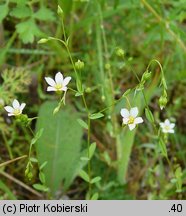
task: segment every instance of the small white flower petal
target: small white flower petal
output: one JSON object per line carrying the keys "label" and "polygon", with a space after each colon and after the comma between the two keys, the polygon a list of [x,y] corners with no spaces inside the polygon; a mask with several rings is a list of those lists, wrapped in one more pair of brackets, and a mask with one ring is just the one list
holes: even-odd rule
{"label": "small white flower petal", "polygon": [[123,124],[128,124],[129,118],[123,118]]}
{"label": "small white flower petal", "polygon": [[134,123],[137,124],[143,123],[143,121],[142,117],[137,117],[136,119],[135,117]]}
{"label": "small white flower petal", "polygon": [[133,130],[136,126],[136,124],[130,124],[128,125],[130,130]]}
{"label": "small white flower petal", "polygon": [[122,109],[121,109],[120,113],[122,117],[127,118],[129,118],[129,114],[130,115],[128,110],[124,108]]}
{"label": "small white flower petal", "polygon": [[61,90],[66,91],[67,91],[67,87],[65,85],[64,88],[63,86]]}
{"label": "small white flower petal", "polygon": [[22,103],[20,106],[20,111],[22,112],[26,105],[26,103]]}
{"label": "small white flower petal", "polygon": [[8,113],[8,116],[13,116],[16,115],[12,113]]}
{"label": "small white flower petal", "polygon": [[69,81],[70,83],[71,77],[66,77],[63,81],[63,86],[64,86],[68,85]]}
{"label": "small white flower petal", "polygon": [[171,129],[167,132],[172,133],[174,133],[174,131],[175,130]]}
{"label": "small white flower petal", "polygon": [[170,123],[169,119],[166,119],[164,123],[167,127],[168,125],[169,127]]}
{"label": "small white flower petal", "polygon": [[18,100],[14,99],[13,103],[12,104],[14,109],[19,109],[20,108],[20,104],[19,104]]}
{"label": "small white flower petal", "polygon": [[53,91],[57,91],[56,88],[49,86],[48,88],[47,86],[47,91],[50,91],[48,92]]}
{"label": "small white flower petal", "polygon": [[162,128],[166,125],[162,122],[159,123],[161,128]]}
{"label": "small white flower petal", "polygon": [[13,107],[9,106],[5,106],[4,108],[7,112],[12,113],[13,113],[14,109]]}
{"label": "small white flower petal", "polygon": [[55,82],[52,78],[48,77],[45,77],[46,82],[51,86],[53,87],[57,84]]}
{"label": "small white flower petal", "polygon": [[175,127],[175,123],[171,123],[170,126],[171,130],[172,129]]}
{"label": "small white flower petal", "polygon": [[136,118],[138,114],[138,108],[136,107],[132,108],[130,110],[130,115],[134,118]]}
{"label": "small white flower petal", "polygon": [[55,80],[57,84],[63,84],[63,76],[61,72],[58,72],[55,76]]}

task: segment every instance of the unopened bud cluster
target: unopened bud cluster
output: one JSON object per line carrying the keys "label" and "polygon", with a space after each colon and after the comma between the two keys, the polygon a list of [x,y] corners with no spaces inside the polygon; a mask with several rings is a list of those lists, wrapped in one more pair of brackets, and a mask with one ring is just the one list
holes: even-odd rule
{"label": "unopened bud cluster", "polygon": [[75,68],[78,70],[82,70],[84,67],[84,62],[80,61],[82,60],[77,60],[79,61],[75,62]]}

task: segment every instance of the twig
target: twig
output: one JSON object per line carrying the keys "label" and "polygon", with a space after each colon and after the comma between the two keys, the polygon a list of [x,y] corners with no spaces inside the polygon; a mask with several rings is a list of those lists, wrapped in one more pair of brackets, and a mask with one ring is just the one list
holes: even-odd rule
{"label": "twig", "polygon": [[26,155],[19,157],[5,162],[0,164],[0,168],[14,162],[27,157],[27,155]]}
{"label": "twig", "polygon": [[42,194],[39,193],[33,189],[22,182],[14,177],[3,171],[0,171],[0,174],[12,181],[19,185],[25,189],[29,191],[37,196],[41,198],[43,197]]}

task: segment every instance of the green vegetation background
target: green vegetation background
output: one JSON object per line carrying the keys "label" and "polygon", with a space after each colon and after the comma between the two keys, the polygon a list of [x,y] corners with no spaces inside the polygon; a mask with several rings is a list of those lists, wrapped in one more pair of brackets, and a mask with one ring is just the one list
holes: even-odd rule
{"label": "green vegetation background", "polygon": [[[37,153],[40,164],[47,160],[51,160],[51,166],[45,167],[45,177],[51,193],[46,193],[40,186],[33,188],[33,184],[39,182],[37,162],[34,166],[34,178],[30,181],[24,177],[26,162],[25,158],[5,166],[0,167],[0,199],[36,199],[40,198],[71,199],[84,199],[87,191],[87,184],[77,177],[79,167],[86,166],[77,159],[84,155],[87,135],[85,131],[79,128],[76,119],[80,117],[84,119],[82,101],[70,92],[67,97],[67,107],[59,113],[59,118],[51,119],[50,112],[53,108],[56,98],[55,94],[47,94],[44,79],[45,75],[53,77],[59,70],[66,76],[70,75],[75,81],[75,76],[66,51],[62,45],[54,41],[41,45],[37,43],[39,39],[51,36],[62,38],[61,22],[57,14],[57,4],[64,9],[66,31],[70,38],[70,50],[75,61],[79,59],[85,62],[85,68],[82,73],[82,78],[86,93],[87,101],[92,112],[99,111],[110,103],[111,86],[104,80],[108,69],[111,71],[114,88],[114,98],[118,99],[127,89],[136,86],[138,82],[131,71],[131,67],[141,77],[151,59],[157,59],[163,67],[168,87],[168,95],[169,101],[165,112],[160,112],[158,101],[161,92],[157,86],[147,88],[146,92],[149,99],[149,105],[157,121],[163,121],[166,117],[176,122],[176,133],[170,137],[167,146],[169,156],[172,163],[176,166],[180,164],[182,171],[182,177],[183,189],[181,194],[175,192],[175,185],[171,180],[170,171],[166,161],[157,155],[155,142],[152,136],[152,126],[146,121],[145,125],[141,125],[133,135],[127,133],[122,139],[122,153],[124,158],[125,149],[130,157],[121,162],[121,166],[117,165],[116,139],[113,133],[113,127],[109,114],[102,119],[92,122],[91,140],[97,144],[96,152],[92,161],[92,173],[101,176],[101,181],[96,184],[93,190],[99,193],[99,199],[186,199],[185,187],[186,183],[186,108],[186,0],[83,0],[60,0],[56,1],[36,0],[0,0],[0,7],[0,114],[0,163],[28,154],[31,135],[26,129],[17,125],[4,111],[3,106],[11,103],[13,98],[17,98],[27,104],[25,111],[30,117],[39,116],[40,120],[34,122],[31,126],[33,130],[44,127],[48,130],[37,146],[34,155]],[[114,109],[116,120],[121,126],[120,109],[126,105],[124,99]],[[125,62],[116,56],[115,51],[118,46],[125,50]],[[157,82],[160,71],[158,67],[154,65],[152,69],[154,76],[151,84]],[[133,106],[143,107],[141,99],[131,98],[131,102]],[[56,144],[50,150],[50,146],[44,146],[48,138],[55,139]],[[70,85],[75,89],[75,82],[71,81]],[[55,133],[60,130],[60,136]]]}

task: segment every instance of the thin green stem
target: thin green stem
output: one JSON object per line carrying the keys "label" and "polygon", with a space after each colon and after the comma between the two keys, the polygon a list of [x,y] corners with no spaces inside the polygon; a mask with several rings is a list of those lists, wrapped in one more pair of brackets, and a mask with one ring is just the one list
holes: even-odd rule
{"label": "thin green stem", "polygon": [[91,198],[91,166],[90,153],[89,148],[90,150],[90,139],[91,125],[91,121],[89,117],[89,114],[88,116],[88,152],[87,150],[88,154],[88,159],[89,157],[88,164],[88,168],[89,182],[89,198]]}
{"label": "thin green stem", "polygon": [[2,136],[4,140],[5,144],[9,154],[10,159],[12,160],[13,158],[13,156],[11,148],[9,145],[8,141],[4,132],[2,132]]}
{"label": "thin green stem", "polygon": [[82,95],[83,102],[87,112],[88,116],[89,119],[89,110],[85,99],[84,92]]}
{"label": "thin green stem", "polygon": [[[88,168],[89,184],[89,199],[91,196],[91,163],[89,150],[90,146],[90,136],[91,130],[90,126],[91,126],[90,114],[85,97],[84,93],[83,91],[81,96],[83,101],[83,105],[84,104],[87,114],[88,128],[87,148],[87,155],[89,159],[88,162]],[[62,25],[64,37],[65,43],[61,40],[60,39],[56,39],[63,43],[64,44],[67,50],[68,56],[69,54],[70,61],[73,67],[76,77],[76,82],[77,84],[79,80],[80,82],[79,78],[72,56],[68,46],[67,35],[66,37],[64,22],[63,17],[62,19]],[[69,89],[75,92],[78,92],[72,89]],[[78,85],[77,86],[78,88]]]}
{"label": "thin green stem", "polygon": [[[33,145],[31,143],[29,149],[28,160],[30,161],[31,156],[32,148]],[[28,127],[33,137],[35,137],[35,135],[31,127],[29,126],[31,125],[26,126]]]}
{"label": "thin green stem", "polygon": [[129,107],[130,109],[131,107],[131,105],[129,100],[127,96],[124,96],[124,98],[126,98],[127,103]]}

